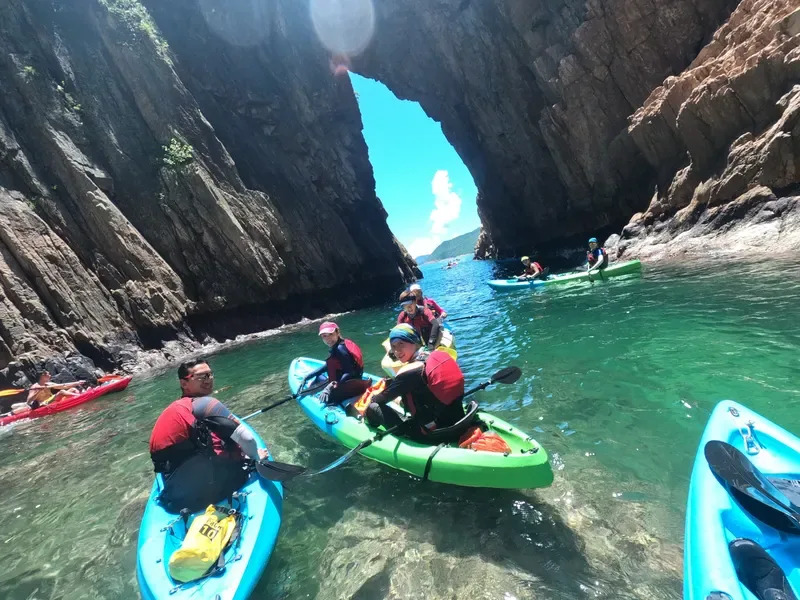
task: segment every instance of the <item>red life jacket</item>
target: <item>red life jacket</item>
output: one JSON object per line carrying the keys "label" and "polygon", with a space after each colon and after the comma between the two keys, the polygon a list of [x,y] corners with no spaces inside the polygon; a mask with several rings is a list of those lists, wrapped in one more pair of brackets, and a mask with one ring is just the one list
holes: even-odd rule
{"label": "red life jacket", "polygon": [[525,273],[528,275],[532,275],[536,273],[536,268],[537,266],[539,271],[542,271],[543,269],[540,263],[534,261],[527,267],[526,268]]}
{"label": "red life jacket", "polygon": [[[363,373],[363,355],[361,350],[356,343],[348,339],[344,339],[339,342],[344,344],[353,361],[360,372],[354,374],[360,377]],[[326,359],[326,364],[329,381],[333,382],[338,381],[341,376],[343,371],[343,367],[337,357],[331,354]]]}
{"label": "red life jacket", "polygon": [[429,308],[420,307],[418,304],[416,313],[413,317],[409,316],[407,312],[403,311],[399,315],[397,324],[406,323],[411,325],[420,337],[423,344],[427,344],[430,338],[433,326],[432,322],[435,318]]}
{"label": "red life jacket", "polygon": [[[465,415],[461,403],[464,392],[464,376],[454,359],[444,351],[434,351],[420,359],[425,363],[422,369],[421,377],[425,387],[415,396],[410,393],[406,394],[403,399],[404,405],[412,416],[416,417],[421,426],[432,421],[436,421],[437,426],[444,427],[452,425]],[[437,409],[435,404],[440,404],[447,408]]]}
{"label": "red life jacket", "polygon": [[441,351],[432,351],[425,360],[424,378],[428,387],[441,404],[449,405],[464,395],[464,376],[456,362],[448,353]]}
{"label": "red life jacket", "polygon": [[[193,397],[182,397],[170,405],[157,420],[150,438],[150,451],[156,472],[170,473],[187,459],[197,454],[210,453],[227,456],[238,459],[245,458],[235,443],[227,444],[209,428],[204,419],[199,417],[194,413]],[[183,417],[188,413],[188,423]]]}

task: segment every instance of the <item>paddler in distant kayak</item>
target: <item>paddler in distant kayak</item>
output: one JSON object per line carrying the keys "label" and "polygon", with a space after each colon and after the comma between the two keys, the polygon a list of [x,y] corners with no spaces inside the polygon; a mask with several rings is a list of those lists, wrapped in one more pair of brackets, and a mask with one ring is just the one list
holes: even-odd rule
{"label": "paddler in distant kayak", "polygon": [[149,447],[155,471],[165,476],[165,486],[159,500],[171,513],[187,508],[193,512],[204,509],[208,505],[222,500],[240,488],[249,477],[244,465],[245,456],[252,459],[267,458],[267,451],[257,448],[257,443],[251,432],[218,400],[210,395],[213,391],[214,377],[210,367],[205,360],[193,360],[180,364],[177,375],[183,396],[169,405],[157,419],[151,435]]}
{"label": "paddler in distant kayak", "polygon": [[587,271],[592,270],[604,270],[608,265],[609,261],[606,249],[599,246],[597,238],[593,237],[589,239],[589,249],[587,252]]}
{"label": "paddler in distant kayak", "polygon": [[408,324],[416,331],[423,344],[427,346],[429,350],[433,350],[436,346],[439,340],[441,323],[434,315],[430,309],[426,307],[422,307],[417,304],[417,298],[416,294],[410,291],[405,291],[400,295],[399,299],[402,309],[397,318],[397,324]]}
{"label": "paddler in distant kayak", "polygon": [[417,300],[417,304],[421,307],[430,309],[435,318],[444,319],[447,317],[447,313],[434,299],[424,296],[421,286],[415,282],[409,287],[409,291],[415,294]]}
{"label": "paddler in distant kayak", "polygon": [[[416,331],[409,324],[401,324],[391,329],[389,337],[392,350],[398,360],[406,364],[398,373],[395,378],[388,381],[383,391],[373,396],[365,414],[369,423],[374,426],[383,425],[387,428],[403,424],[404,433],[413,439],[423,441],[437,429],[454,425],[464,418],[465,414],[462,401],[464,393],[464,376],[454,359],[446,352],[435,350],[429,353],[422,348],[422,341]],[[410,421],[404,421],[394,409],[386,404],[398,396],[402,398],[403,405],[411,416]],[[453,435],[458,438],[460,432]],[[437,439],[437,443],[444,440]]]}
{"label": "paddler in distant kayak", "polygon": [[57,401],[63,398],[77,395],[81,393],[79,387],[87,383],[83,380],[60,384],[55,384],[51,383],[51,375],[46,369],[39,374],[38,382],[30,387],[26,401],[14,404],[11,407],[12,414],[18,414],[39,408],[40,407]]}
{"label": "paddler in distant kayak", "polygon": [[547,275],[541,264],[536,261],[532,261],[527,255],[520,258],[525,268],[525,269],[518,279],[546,279]]}
{"label": "paddler in distant kayak", "polygon": [[338,325],[333,322],[323,322],[319,329],[319,335],[329,349],[329,355],[322,367],[306,376],[306,381],[310,381],[327,371],[329,383],[317,397],[326,404],[339,404],[346,399],[359,396],[371,385],[371,380],[363,380],[363,355],[359,346],[351,340],[342,338]]}

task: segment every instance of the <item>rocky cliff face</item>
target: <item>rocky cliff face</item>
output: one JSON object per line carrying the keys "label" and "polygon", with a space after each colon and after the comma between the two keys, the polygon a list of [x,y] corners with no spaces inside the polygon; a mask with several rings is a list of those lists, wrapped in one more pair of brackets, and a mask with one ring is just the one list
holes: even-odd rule
{"label": "rocky cliff face", "polygon": [[630,136],[627,119],[667,76],[679,73],[688,65],[737,3],[733,0],[547,0],[532,2],[525,0],[376,0],[376,36],[366,51],[352,62],[355,70],[385,82],[399,96],[419,101],[429,115],[442,122],[443,131],[471,170],[480,192],[479,205],[485,233],[479,255],[492,244],[499,254],[528,253],[531,249],[563,244],[573,236],[621,227],[635,211],[646,208],[656,171]]}
{"label": "rocky cliff face", "polygon": [[650,255],[749,249],[761,252],[793,251],[800,242],[800,11],[795,0],[743,0],[722,28],[685,71],[660,85],[630,120],[629,132],[651,165],[659,171],[658,188],[646,211],[635,215],[624,231],[617,248],[621,254]]}
{"label": "rocky cliff face", "polygon": [[152,15],[137,0],[8,0],[0,5],[0,81],[4,82],[0,105],[0,368],[12,380],[19,366],[31,365],[59,351],[79,351],[109,367],[130,357],[133,346],[157,347],[165,340],[233,336],[313,314],[356,306],[395,291],[412,273],[413,263],[388,230],[382,206],[375,195],[358,109],[348,79],[331,74],[328,55],[315,39],[306,12],[297,3],[238,1],[226,14],[214,16],[213,3],[202,0],[151,3]]}

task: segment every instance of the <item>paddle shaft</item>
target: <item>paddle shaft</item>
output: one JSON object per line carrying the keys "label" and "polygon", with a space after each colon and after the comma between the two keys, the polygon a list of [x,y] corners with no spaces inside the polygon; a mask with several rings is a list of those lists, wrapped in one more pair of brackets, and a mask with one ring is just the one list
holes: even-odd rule
{"label": "paddle shaft", "polygon": [[305,395],[319,391],[328,385],[329,381],[325,381],[316,386],[302,390],[279,401],[256,411],[240,419],[240,420],[245,421],[253,417],[265,412]]}
{"label": "paddle shaft", "polygon": [[470,315],[472,316],[459,317],[446,320],[448,321],[446,322],[450,323],[458,321],[466,320],[478,318],[485,318],[488,316],[486,315]]}

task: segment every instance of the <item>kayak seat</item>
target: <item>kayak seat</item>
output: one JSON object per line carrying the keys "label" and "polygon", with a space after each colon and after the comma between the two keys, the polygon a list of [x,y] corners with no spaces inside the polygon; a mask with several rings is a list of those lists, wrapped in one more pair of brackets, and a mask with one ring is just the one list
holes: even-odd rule
{"label": "kayak seat", "polygon": [[764,548],[752,540],[740,537],[729,544],[729,549],[738,578],[759,600],[797,600],[784,572],[774,559],[768,554]]}
{"label": "kayak seat", "polygon": [[457,440],[469,427],[473,425],[476,419],[479,406],[476,401],[471,401],[465,408],[465,416],[452,426],[436,429],[427,434],[426,439],[430,441],[431,445]]}

